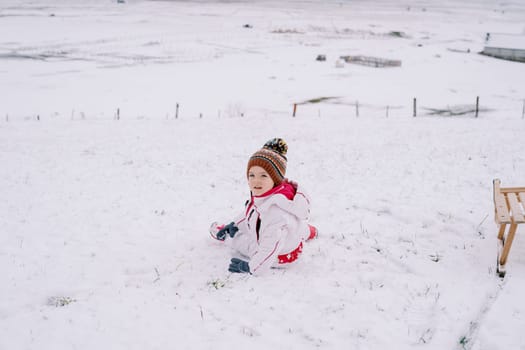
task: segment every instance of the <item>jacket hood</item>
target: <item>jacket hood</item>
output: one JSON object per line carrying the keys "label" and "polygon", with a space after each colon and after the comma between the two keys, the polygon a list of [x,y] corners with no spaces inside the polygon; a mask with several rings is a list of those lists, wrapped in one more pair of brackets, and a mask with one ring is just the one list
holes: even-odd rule
{"label": "jacket hood", "polygon": [[307,195],[302,190],[298,184],[285,180],[279,185],[260,196],[253,196],[252,199],[255,205],[260,208],[266,208],[270,206],[275,205],[295,216],[300,220],[308,220],[310,212],[309,208],[310,206],[310,201]]}

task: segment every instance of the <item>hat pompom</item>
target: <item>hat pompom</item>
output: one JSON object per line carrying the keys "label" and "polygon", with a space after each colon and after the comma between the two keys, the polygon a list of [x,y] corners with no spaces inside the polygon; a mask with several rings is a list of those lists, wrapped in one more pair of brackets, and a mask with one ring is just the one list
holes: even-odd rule
{"label": "hat pompom", "polygon": [[263,147],[264,149],[268,149],[280,154],[281,155],[286,158],[286,156],[288,148],[287,144],[284,139],[280,138],[273,138],[265,143]]}

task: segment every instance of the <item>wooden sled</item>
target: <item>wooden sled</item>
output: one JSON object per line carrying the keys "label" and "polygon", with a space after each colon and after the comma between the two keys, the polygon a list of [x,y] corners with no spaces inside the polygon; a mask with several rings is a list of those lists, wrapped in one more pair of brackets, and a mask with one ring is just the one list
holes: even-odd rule
{"label": "wooden sled", "polygon": [[500,277],[504,278],[506,271],[506,264],[509,253],[517,228],[519,224],[525,223],[525,187],[505,188],[500,187],[500,179],[493,179],[493,191],[495,211],[495,220],[499,230],[498,235],[497,271]]}

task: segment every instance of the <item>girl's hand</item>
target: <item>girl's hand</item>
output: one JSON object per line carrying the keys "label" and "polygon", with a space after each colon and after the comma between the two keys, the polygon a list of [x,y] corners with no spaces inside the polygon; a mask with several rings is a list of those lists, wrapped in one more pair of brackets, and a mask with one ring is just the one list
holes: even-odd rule
{"label": "girl's hand", "polygon": [[245,261],[237,258],[232,258],[229,267],[228,271],[235,273],[250,273],[249,263]]}

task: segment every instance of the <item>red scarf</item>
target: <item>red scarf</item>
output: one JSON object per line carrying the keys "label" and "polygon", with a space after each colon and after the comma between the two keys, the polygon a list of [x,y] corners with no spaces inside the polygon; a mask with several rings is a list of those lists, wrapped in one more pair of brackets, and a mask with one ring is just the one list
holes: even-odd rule
{"label": "red scarf", "polygon": [[296,189],[292,184],[285,180],[280,184],[276,186],[270,190],[259,196],[253,196],[251,197],[261,198],[273,195],[274,194],[282,194],[289,200],[293,200],[293,197],[294,199],[296,193]]}

